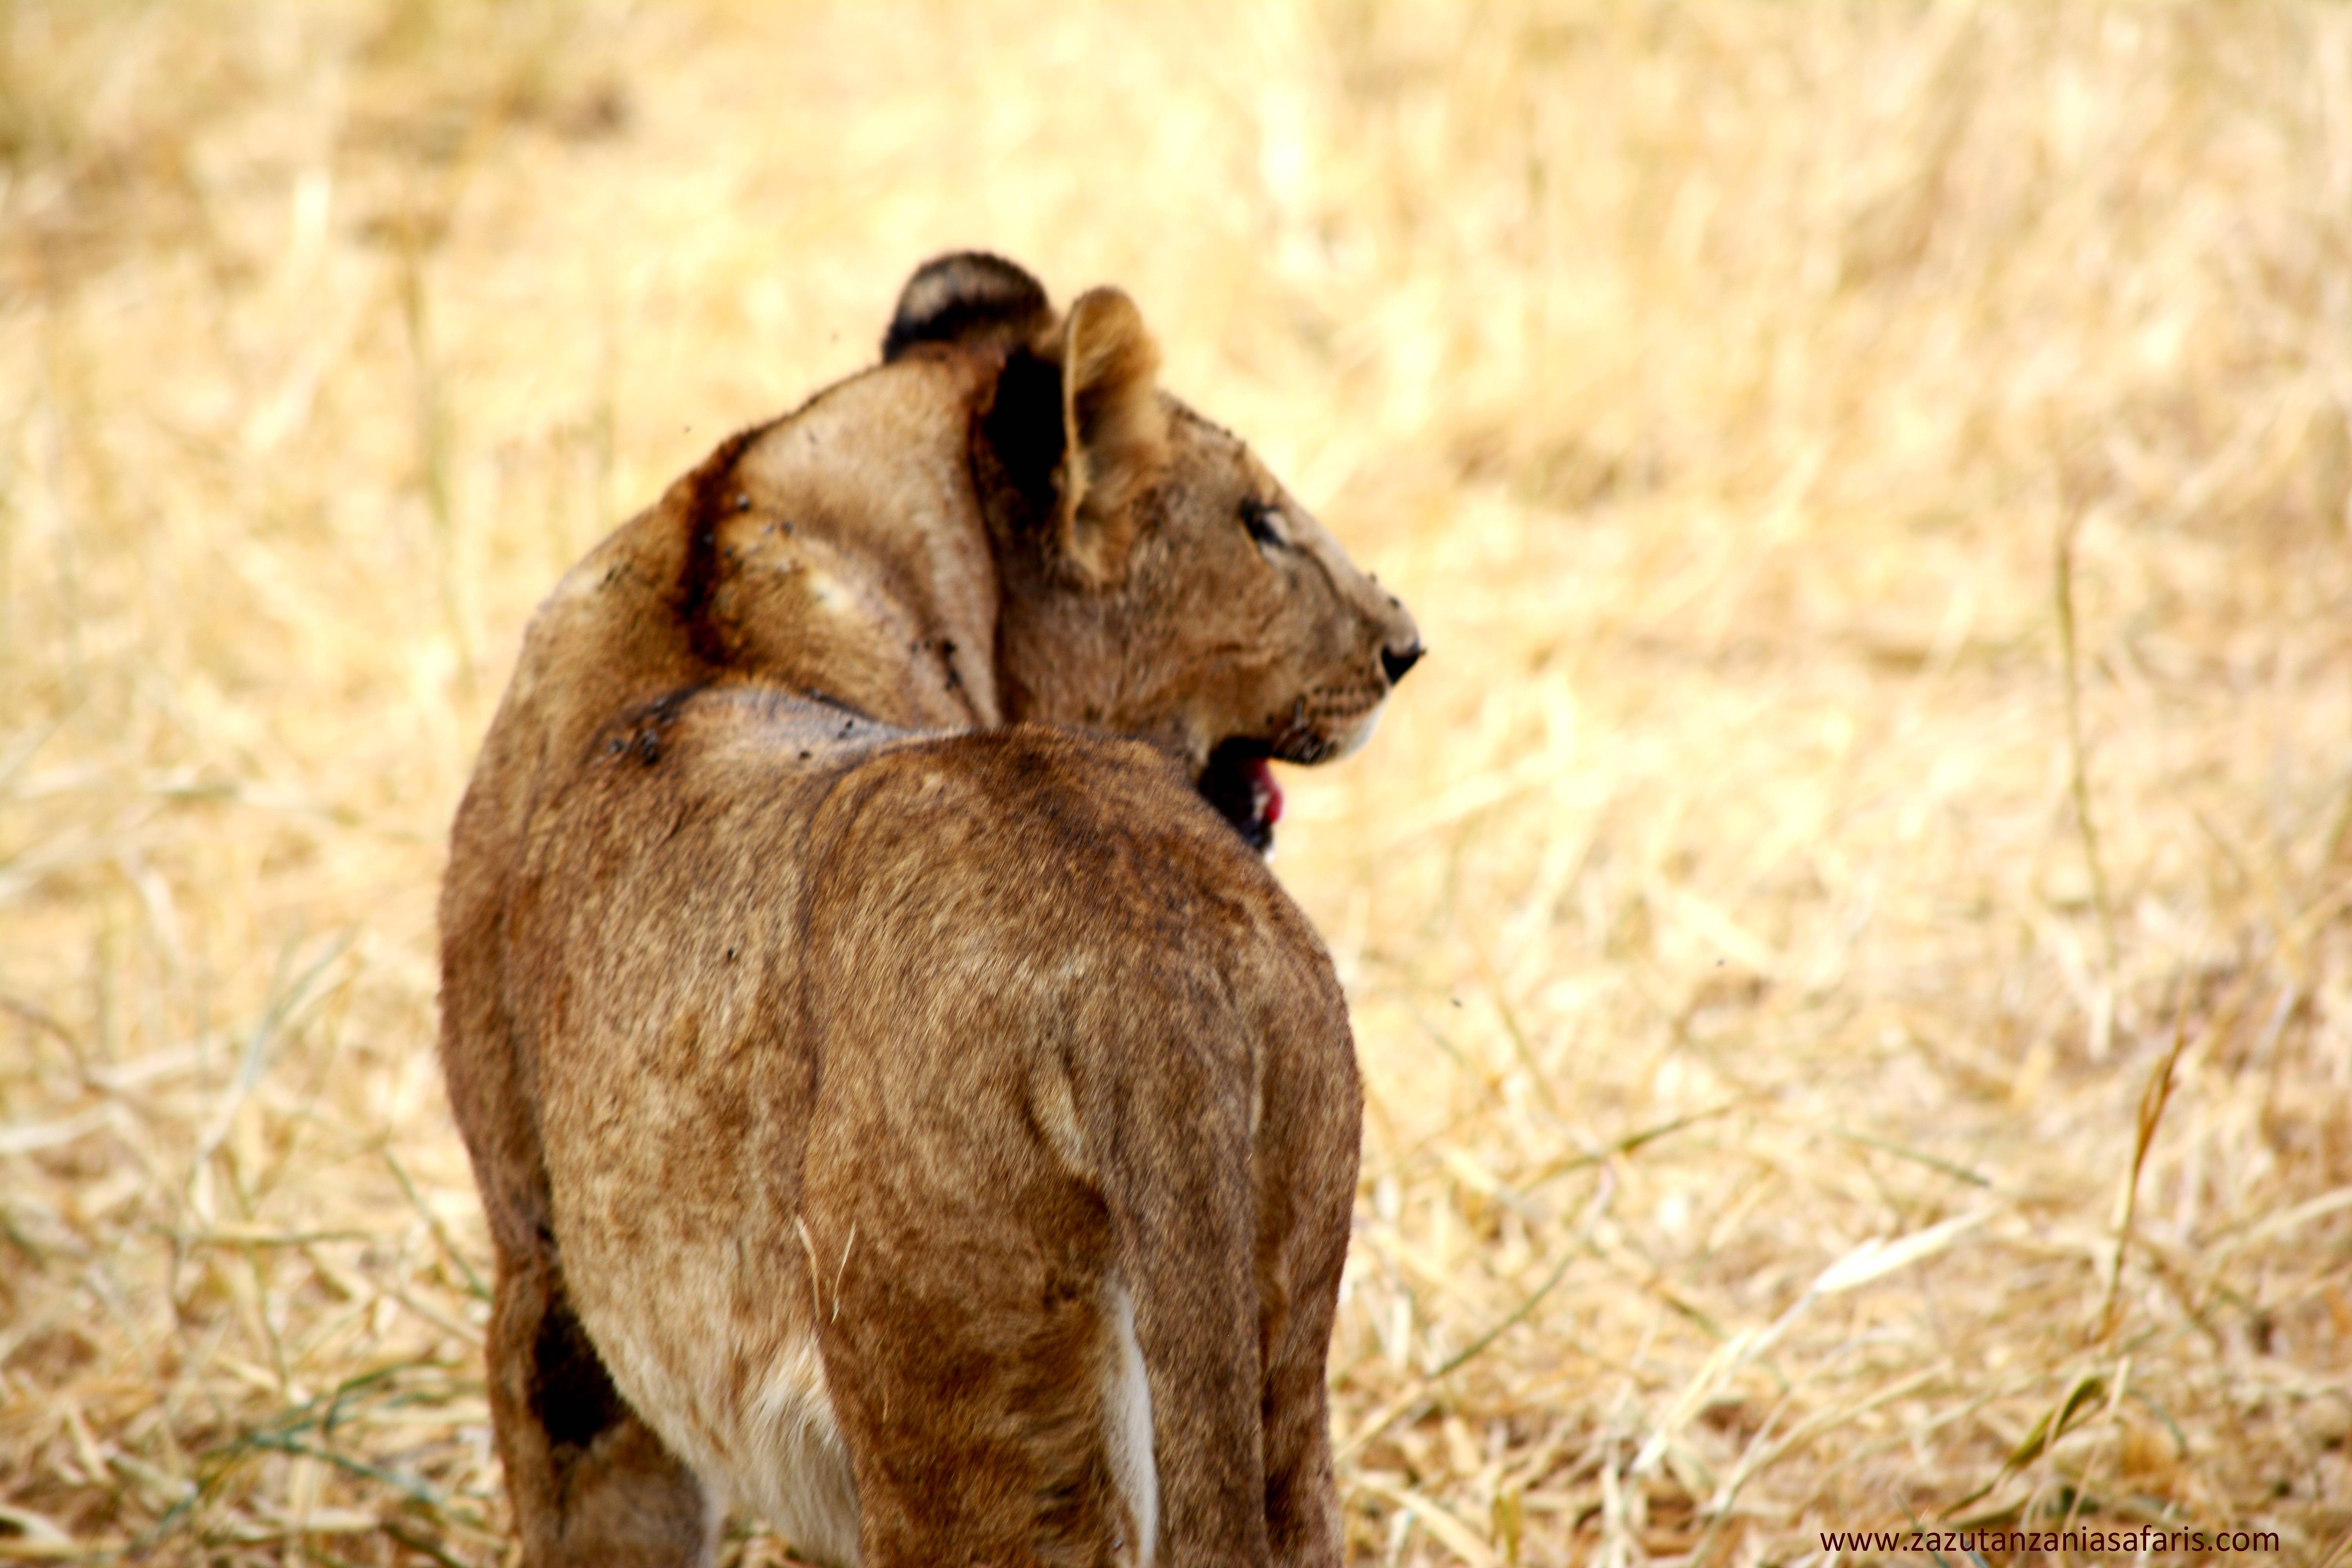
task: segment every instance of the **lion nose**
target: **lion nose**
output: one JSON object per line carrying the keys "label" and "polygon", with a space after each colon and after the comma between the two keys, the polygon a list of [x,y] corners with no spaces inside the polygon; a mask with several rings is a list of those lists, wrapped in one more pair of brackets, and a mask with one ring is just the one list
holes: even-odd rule
{"label": "lion nose", "polygon": [[1425,650],[1423,645],[1417,640],[1401,649],[1385,646],[1381,649],[1380,659],[1381,665],[1391,685],[1397,684],[1423,656]]}

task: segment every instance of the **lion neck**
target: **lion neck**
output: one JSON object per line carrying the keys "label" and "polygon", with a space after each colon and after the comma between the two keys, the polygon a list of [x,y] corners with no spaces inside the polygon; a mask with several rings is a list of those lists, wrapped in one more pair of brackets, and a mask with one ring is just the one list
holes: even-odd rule
{"label": "lion neck", "polygon": [[720,679],[745,678],[820,697],[902,729],[981,728],[1003,721],[995,663],[999,577],[970,474],[966,447],[973,369],[950,360],[894,365],[841,384],[787,418],[717,454],[663,500],[657,528],[677,563],[661,577],[676,584],[672,615],[693,658]]}

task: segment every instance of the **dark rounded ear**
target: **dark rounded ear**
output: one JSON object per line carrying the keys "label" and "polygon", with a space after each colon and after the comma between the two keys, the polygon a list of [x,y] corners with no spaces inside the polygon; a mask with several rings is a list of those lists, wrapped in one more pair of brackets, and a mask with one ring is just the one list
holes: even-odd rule
{"label": "dark rounded ear", "polygon": [[1053,315],[1043,286],[1022,268],[995,255],[977,251],[948,254],[927,262],[914,273],[903,289],[881,350],[885,363],[894,360],[918,343],[931,342],[1008,350],[1027,343],[1049,327]]}
{"label": "dark rounded ear", "polygon": [[1168,420],[1154,382],[1160,353],[1131,299],[1115,288],[1092,289],[1074,302],[1062,324],[1059,344],[1063,452],[1055,478],[1055,531],[1061,556],[1082,580],[1106,586],[1122,578],[1136,527],[1136,502],[1163,474],[1168,459]]}

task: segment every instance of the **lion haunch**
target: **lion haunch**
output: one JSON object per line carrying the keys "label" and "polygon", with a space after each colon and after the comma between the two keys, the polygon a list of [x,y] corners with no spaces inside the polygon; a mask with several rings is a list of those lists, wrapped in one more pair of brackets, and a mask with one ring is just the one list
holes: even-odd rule
{"label": "lion haunch", "polygon": [[1098,288],[1056,313],[1035,279],[998,258],[966,253],[929,263],[905,287],[879,364],[728,443],[569,572],[535,617],[456,823],[443,902],[443,1066],[499,1255],[488,1354],[490,1406],[526,1563],[707,1563],[729,1506],[760,1510],[806,1557],[843,1563],[1338,1563],[1341,1552],[1322,1378],[1355,1182],[1360,1099],[1343,1002],[1319,941],[1259,860],[1281,805],[1266,761],[1320,762],[1355,749],[1421,646],[1412,624],[1235,438],[1156,388],[1157,349],[1125,294]]}

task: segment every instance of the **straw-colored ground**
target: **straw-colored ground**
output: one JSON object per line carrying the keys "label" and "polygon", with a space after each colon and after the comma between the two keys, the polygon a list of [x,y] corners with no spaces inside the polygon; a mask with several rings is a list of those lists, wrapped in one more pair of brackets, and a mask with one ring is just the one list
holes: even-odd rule
{"label": "straw-colored ground", "polygon": [[[2352,1502],[2352,13],[2228,7],[1004,6],[8,1],[0,15],[0,1558],[493,1563],[506,1539],[478,1370],[486,1240],[434,1070],[436,894],[445,828],[530,605],[568,560],[726,434],[867,361],[902,276],[939,248],[985,243],[1074,289],[1119,280],[1162,335],[1173,386],[1244,433],[1419,613],[1433,650],[1365,754],[1291,774],[1280,872],[1325,931],[1350,990],[1370,1092],[1360,1217],[1332,1373],[1350,1540],[1367,1563],[1815,1562],[1826,1530],[1970,1526],[2275,1531],[2266,1562],[2341,1561]],[[2133,1551],[2019,1552],[1999,1537],[1986,1561],[2136,1561]],[[787,1547],[741,1522],[730,1557],[773,1564]]]}

